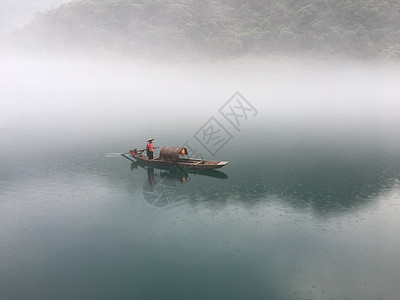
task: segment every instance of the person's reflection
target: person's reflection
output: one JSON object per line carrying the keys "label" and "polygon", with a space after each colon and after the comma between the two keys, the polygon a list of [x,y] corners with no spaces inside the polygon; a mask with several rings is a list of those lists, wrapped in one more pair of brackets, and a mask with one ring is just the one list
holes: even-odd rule
{"label": "person's reflection", "polygon": [[179,174],[177,177],[178,180],[182,183],[188,183],[190,180],[190,178],[188,174]]}
{"label": "person's reflection", "polygon": [[148,167],[147,169],[147,173],[150,184],[152,184],[152,186],[155,182],[155,175],[154,168],[152,167]]}

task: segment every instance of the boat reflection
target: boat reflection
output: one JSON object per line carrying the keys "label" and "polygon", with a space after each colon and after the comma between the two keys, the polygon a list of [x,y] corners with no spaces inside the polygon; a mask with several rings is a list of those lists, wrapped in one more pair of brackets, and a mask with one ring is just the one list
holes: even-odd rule
{"label": "boat reflection", "polygon": [[197,170],[166,166],[155,167],[142,162],[136,161],[138,162],[132,162],[131,166],[131,170],[142,168],[147,171],[147,178],[144,182],[142,188],[144,199],[151,205],[155,207],[164,207],[175,201],[179,193],[178,184],[188,184],[192,179],[194,174],[197,176],[202,176],[220,179],[227,179],[228,177],[225,173],[215,170]]}

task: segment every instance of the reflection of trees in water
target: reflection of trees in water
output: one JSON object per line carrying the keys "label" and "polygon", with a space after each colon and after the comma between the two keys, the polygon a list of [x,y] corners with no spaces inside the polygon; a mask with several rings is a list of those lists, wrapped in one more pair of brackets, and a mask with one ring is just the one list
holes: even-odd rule
{"label": "reflection of trees in water", "polygon": [[277,163],[271,164],[264,173],[264,180],[268,191],[277,195],[283,200],[289,202],[293,207],[311,206],[315,211],[323,214],[336,211],[344,211],[361,206],[370,202],[385,190],[391,189],[396,179],[399,175],[400,166],[398,162],[384,160],[378,157],[370,157],[368,158],[362,158],[345,161],[337,159],[328,159],[321,161],[314,161],[313,163],[293,165],[286,165],[279,167]]}
{"label": "reflection of trees in water", "polygon": [[[346,160],[340,158],[330,157],[323,159],[304,159],[300,157],[288,157],[266,157],[261,163],[243,164],[237,163],[238,172],[229,182],[218,184],[216,183],[202,190],[199,196],[203,196],[202,202],[209,201],[210,205],[218,206],[214,202],[218,201],[220,206],[233,199],[242,203],[246,206],[254,206],[269,199],[276,199],[275,194],[281,200],[296,208],[306,207],[312,207],[314,211],[321,214],[344,211],[362,206],[369,203],[381,193],[392,188],[396,180],[400,178],[400,162],[398,158],[365,157]],[[202,197],[191,198],[193,205]]]}

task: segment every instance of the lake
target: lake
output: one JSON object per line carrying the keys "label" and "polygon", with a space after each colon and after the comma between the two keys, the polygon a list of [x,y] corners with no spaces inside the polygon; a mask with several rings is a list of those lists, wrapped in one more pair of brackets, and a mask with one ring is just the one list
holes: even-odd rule
{"label": "lake", "polygon": [[[3,299],[399,299],[400,261],[400,106],[398,85],[400,72],[391,65],[278,63],[246,62],[206,64],[148,64],[141,62],[90,62],[77,60],[18,58],[3,58],[0,123],[0,292]],[[132,162],[118,154],[134,148],[144,148],[149,137],[155,138],[155,146],[187,146],[191,156],[230,161],[228,165],[214,172],[190,172],[176,168],[160,169]]]}

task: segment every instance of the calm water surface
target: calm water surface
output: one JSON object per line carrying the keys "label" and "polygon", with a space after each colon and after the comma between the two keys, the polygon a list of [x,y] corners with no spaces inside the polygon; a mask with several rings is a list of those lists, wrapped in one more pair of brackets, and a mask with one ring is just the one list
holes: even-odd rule
{"label": "calm water surface", "polygon": [[[348,126],[318,118],[320,126],[307,116],[307,122],[283,118],[280,123],[267,117],[272,113],[254,96],[257,92],[249,87],[247,94],[253,95],[253,105],[258,108],[258,116],[244,125],[239,132],[223,123],[234,137],[217,155],[215,159],[231,161],[218,172],[184,172],[174,169],[161,170],[134,163],[113,153],[144,146],[149,135],[156,138],[155,145],[178,146],[188,141],[207,158],[214,159],[192,136],[212,115],[221,120],[217,110],[227,99],[218,95],[222,102],[204,109],[201,116],[182,117],[185,126],[177,135],[181,120],[162,117],[164,113],[155,113],[152,124],[142,125],[143,112],[135,110],[137,103],[127,101],[137,96],[132,90],[119,91],[117,103],[108,104],[92,97],[111,97],[98,92],[74,98],[82,92],[61,93],[54,104],[30,108],[10,105],[0,131],[1,150],[0,193],[0,292],[3,299],[399,299],[400,241],[400,152],[395,132],[386,119],[379,116],[367,126],[362,122]],[[20,98],[42,101],[47,94],[58,94],[43,87],[40,91]],[[355,119],[362,117],[366,111],[353,110]],[[81,103],[86,103],[82,114]]]}

